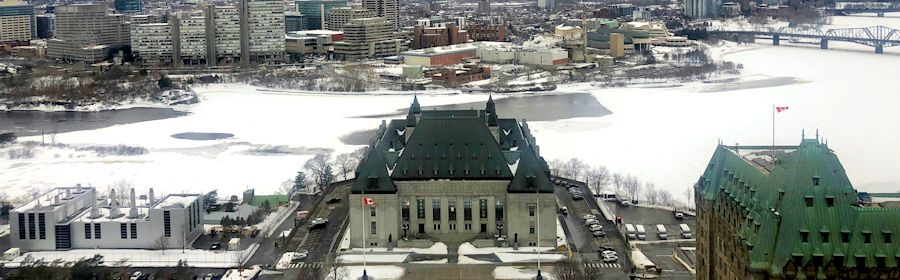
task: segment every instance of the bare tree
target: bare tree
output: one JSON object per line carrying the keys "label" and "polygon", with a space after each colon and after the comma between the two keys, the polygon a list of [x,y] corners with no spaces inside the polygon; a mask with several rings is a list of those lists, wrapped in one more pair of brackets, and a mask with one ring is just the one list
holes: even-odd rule
{"label": "bare tree", "polygon": [[586,175],[586,179],[594,194],[598,194],[602,192],[606,188],[609,183],[610,179],[610,171],[606,167],[601,165],[601,166],[594,167],[587,171]]}
{"label": "bare tree", "polygon": [[116,190],[116,199],[119,199],[119,201],[127,201],[130,191],[135,186],[130,181],[124,178],[121,178],[115,182],[109,187]]}
{"label": "bare tree", "polygon": [[558,159],[554,159],[548,162],[548,163],[551,173],[551,175],[558,176],[562,176],[561,172],[565,165],[563,161]]}
{"label": "bare tree", "polygon": [[349,277],[349,273],[345,267],[343,267],[336,254],[331,254],[332,261],[331,264],[331,271],[328,275],[333,276],[329,279],[345,279]]}
{"label": "bare tree", "polygon": [[628,175],[623,178],[621,183],[624,190],[631,200],[637,199],[640,192],[641,183],[639,179],[632,175]]}
{"label": "bare tree", "polygon": [[365,146],[358,149],[351,153],[351,157],[356,160],[357,163],[362,163],[367,155],[370,148],[369,146]]}
{"label": "bare tree", "polygon": [[162,236],[155,241],[157,249],[158,249],[162,250],[162,254],[165,254],[165,250],[169,247],[169,240],[167,237],[163,236]]}
{"label": "bare tree", "polygon": [[623,175],[622,175],[619,173],[614,173],[612,177],[612,181],[615,188],[617,192],[622,190]]}
{"label": "bare tree", "polygon": [[684,193],[685,197],[685,206],[689,208],[690,208],[695,205],[694,204],[694,189],[693,187],[690,187],[686,188]]}
{"label": "bare tree", "polygon": [[659,195],[654,183],[650,182],[645,182],[644,187],[644,194],[646,199],[649,204],[654,205],[659,205]]}
{"label": "bare tree", "polygon": [[554,264],[554,269],[552,273],[554,279],[561,280],[588,280],[590,279],[586,273],[582,271],[578,262],[571,258],[566,258],[559,261]]}
{"label": "bare tree", "polygon": [[348,173],[352,172],[356,165],[357,165],[357,161],[355,159],[351,154],[345,153],[346,154],[341,154],[336,157],[335,162],[338,167],[338,170],[342,176],[343,180],[348,180]]}
{"label": "bare tree", "polygon": [[313,158],[309,160],[304,164],[304,168],[312,175],[316,183],[322,190],[331,183],[334,177],[331,166],[332,157],[330,152],[328,153],[322,153],[316,154]]}
{"label": "bare tree", "polygon": [[672,193],[667,189],[661,189],[658,191],[658,195],[659,203],[664,206],[674,206],[674,199]]}
{"label": "bare tree", "polygon": [[566,176],[574,180],[579,180],[579,177],[583,174],[584,170],[588,167],[585,163],[578,158],[572,158],[565,164]]}

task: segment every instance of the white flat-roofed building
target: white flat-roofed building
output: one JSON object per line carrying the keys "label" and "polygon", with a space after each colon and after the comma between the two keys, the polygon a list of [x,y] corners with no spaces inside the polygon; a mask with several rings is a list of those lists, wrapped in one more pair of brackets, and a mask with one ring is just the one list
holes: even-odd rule
{"label": "white flat-roofed building", "polygon": [[159,249],[160,244],[167,244],[167,248],[181,247],[182,241],[187,246],[202,233],[201,194],[174,194],[155,200],[152,191],[146,201],[136,201],[133,188],[126,203],[111,190],[109,197],[97,198],[95,188],[84,188],[79,186],[74,187],[56,188],[40,196],[35,200],[13,210],[11,216],[15,222],[11,222],[11,245],[26,251],[36,251],[103,248],[112,249]]}

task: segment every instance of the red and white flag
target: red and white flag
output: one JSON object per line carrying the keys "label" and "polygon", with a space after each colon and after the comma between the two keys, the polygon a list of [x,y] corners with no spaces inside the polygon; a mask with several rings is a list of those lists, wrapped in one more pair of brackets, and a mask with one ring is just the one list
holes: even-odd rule
{"label": "red and white flag", "polygon": [[785,106],[781,107],[775,107],[776,112],[779,113],[780,113],[789,109],[789,107],[788,106]]}
{"label": "red and white flag", "polygon": [[363,201],[364,205],[372,205],[374,204],[374,200],[371,198],[364,198]]}

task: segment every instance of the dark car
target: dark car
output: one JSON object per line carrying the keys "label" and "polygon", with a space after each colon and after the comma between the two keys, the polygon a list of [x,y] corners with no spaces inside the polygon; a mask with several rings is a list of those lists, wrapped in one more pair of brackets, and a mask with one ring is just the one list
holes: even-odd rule
{"label": "dark car", "polygon": [[601,245],[598,249],[598,253],[601,253],[607,251],[615,251],[614,247],[611,245],[607,244],[605,245]]}
{"label": "dark car", "polygon": [[210,247],[210,250],[218,250],[221,246],[222,245],[218,242],[214,242],[216,243],[212,243]]}
{"label": "dark car", "polygon": [[342,199],[340,198],[334,197],[326,201],[327,204],[332,204],[340,202]]}

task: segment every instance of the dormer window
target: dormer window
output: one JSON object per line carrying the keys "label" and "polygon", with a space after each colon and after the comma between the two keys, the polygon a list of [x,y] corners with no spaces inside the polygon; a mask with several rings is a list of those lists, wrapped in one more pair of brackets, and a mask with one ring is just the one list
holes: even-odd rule
{"label": "dormer window", "polygon": [[456,158],[457,160],[461,160],[462,157],[461,154],[457,154]]}
{"label": "dormer window", "polygon": [[825,199],[827,208],[828,207],[833,207],[834,205],[834,197],[832,196],[826,196]]}
{"label": "dormer window", "polygon": [[450,168],[452,169],[449,169],[449,175],[454,175],[454,169]]}
{"label": "dormer window", "polygon": [[815,186],[819,186],[820,184],[820,177],[818,176],[814,176],[812,177],[813,185]]}
{"label": "dormer window", "polygon": [[802,242],[804,243],[808,243],[809,241],[809,232],[805,230],[801,230],[800,233]]}
{"label": "dormer window", "polygon": [[488,154],[487,158],[488,156],[488,159],[493,159],[493,158],[492,154]]}
{"label": "dormer window", "polygon": [[434,176],[435,175],[438,175],[439,171],[436,167],[433,171]]}
{"label": "dormer window", "polygon": [[473,154],[472,157],[473,160],[477,159],[477,155],[475,154]]}
{"label": "dormer window", "polygon": [[805,196],[804,198],[806,206],[809,207],[813,207],[814,197],[812,196]]}
{"label": "dormer window", "polygon": [[496,169],[496,175],[500,175],[501,174],[501,170],[499,169],[500,168]]}
{"label": "dormer window", "polygon": [[442,154],[441,157],[442,160],[445,160],[446,159],[446,155],[444,154]]}
{"label": "dormer window", "polygon": [[418,175],[421,175],[419,176],[423,175],[423,170],[421,169],[418,170]]}
{"label": "dormer window", "polygon": [[486,174],[486,170],[482,168],[481,170],[480,168],[480,175],[484,175]]}
{"label": "dormer window", "polygon": [[431,155],[429,154],[428,153],[425,157],[426,160],[431,160]]}
{"label": "dormer window", "polygon": [[471,174],[470,173],[470,171],[468,168],[464,170],[464,174],[467,175]]}
{"label": "dormer window", "polygon": [[868,244],[871,243],[871,236],[872,236],[871,232],[863,231],[862,233],[864,241],[864,243]]}

